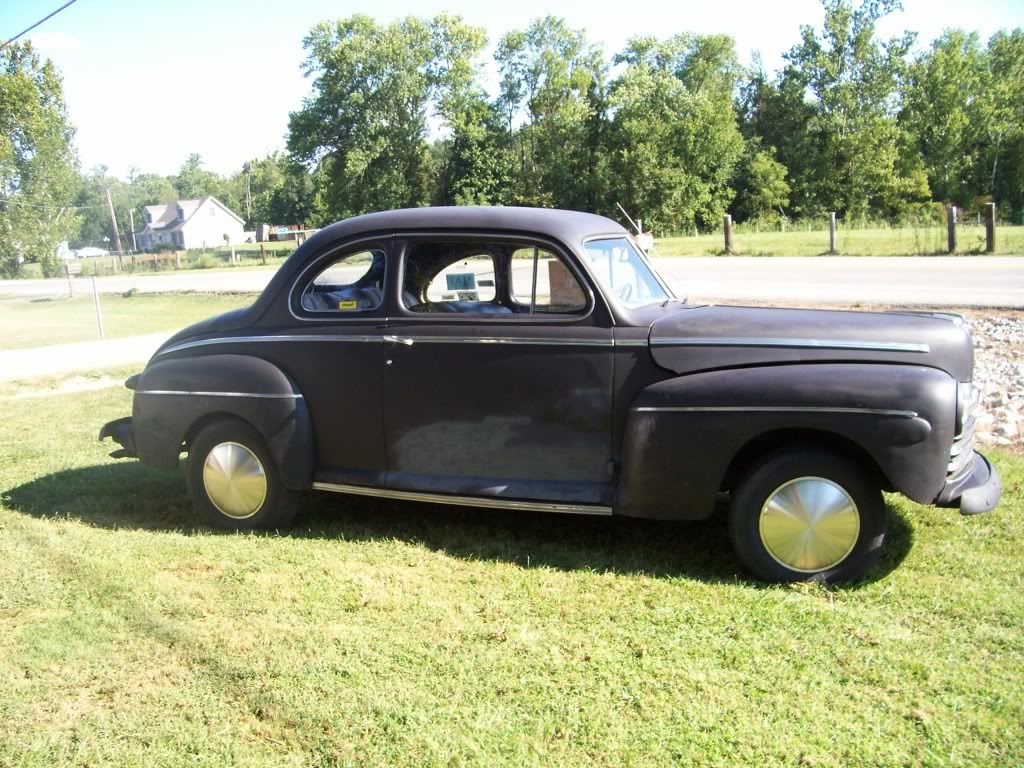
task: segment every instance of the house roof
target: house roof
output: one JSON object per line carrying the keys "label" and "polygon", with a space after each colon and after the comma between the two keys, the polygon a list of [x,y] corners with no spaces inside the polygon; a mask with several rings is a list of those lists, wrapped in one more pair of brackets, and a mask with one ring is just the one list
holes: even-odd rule
{"label": "house roof", "polygon": [[[150,220],[143,231],[160,232],[172,232],[180,230],[203,204],[209,200],[235,219],[241,224],[244,224],[244,220],[211,195],[205,197],[180,200],[171,203],[145,206],[145,210],[149,215]],[[178,219],[178,210],[179,206],[184,214],[182,219]]]}

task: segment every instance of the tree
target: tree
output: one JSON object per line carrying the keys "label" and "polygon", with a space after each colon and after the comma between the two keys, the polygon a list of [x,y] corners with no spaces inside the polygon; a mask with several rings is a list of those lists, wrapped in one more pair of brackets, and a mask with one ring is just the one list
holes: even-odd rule
{"label": "tree", "polygon": [[989,143],[987,168],[991,171],[986,187],[993,199],[1006,210],[1015,221],[1024,221],[1024,99],[1024,30],[1018,28],[1011,32],[1001,31],[994,35],[988,43],[989,83],[987,110]]}
{"label": "tree", "polygon": [[266,202],[266,221],[271,223],[288,224],[303,224],[307,226],[319,226],[330,222],[323,219],[317,219],[315,213],[315,188],[313,179],[303,165],[289,159],[283,162],[281,183],[271,191]]}
{"label": "tree", "polygon": [[59,267],[55,252],[58,242],[69,238],[77,231],[78,219],[71,206],[78,186],[78,161],[72,142],[74,131],[68,120],[60,75],[50,60],[41,61],[30,42],[11,44],[0,50],[0,272],[7,276],[17,275],[21,260],[39,262],[45,274],[54,275]]}
{"label": "tree", "polygon": [[[907,34],[881,43],[875,36],[876,21],[900,7],[898,0],[866,0],[855,7],[851,0],[824,0],[825,20],[820,34],[810,27],[801,27],[801,41],[786,54],[787,65],[777,86],[781,97],[777,105],[791,113],[785,124],[795,129],[797,151],[804,152],[805,161],[791,163],[786,155],[781,158],[793,175],[795,186],[804,189],[804,214],[836,210],[848,218],[863,219],[874,211],[894,213],[907,204],[927,197],[927,189],[922,189],[922,174],[912,159],[901,157],[901,151],[909,146],[896,119],[905,59],[914,36]],[[781,148],[786,144],[766,138],[768,143]]]}
{"label": "tree", "polygon": [[784,209],[789,204],[790,186],[787,181],[786,167],[776,160],[774,148],[760,149],[755,142],[749,149],[743,163],[738,186],[741,190],[737,202],[737,212],[741,219],[761,224],[775,224],[784,218]]}
{"label": "tree", "polygon": [[605,173],[604,132],[607,106],[607,65],[599,48],[587,41],[584,31],[569,28],[564,19],[549,16],[533,21],[526,30],[507,33],[499,42],[495,56],[501,72],[501,89],[498,105],[511,131],[515,118],[525,111],[526,122],[515,135],[516,153],[519,159],[519,187],[516,197],[525,204],[588,210],[599,208],[605,196]]}
{"label": "tree", "polygon": [[489,103],[482,91],[468,94],[452,111],[450,118],[451,134],[447,139],[435,143],[432,147],[435,171],[434,190],[431,202],[441,205],[499,205],[515,202],[515,159],[511,149],[511,141],[504,128],[502,112],[497,105]]}
{"label": "tree", "polygon": [[719,36],[678,35],[662,42],[652,38],[634,38],[615,60],[627,66],[612,85],[610,101],[613,115],[609,140],[614,197],[627,208],[662,230],[675,231],[716,224],[734,196],[729,184],[744,146],[731,100],[739,70],[731,39]]}
{"label": "tree", "polygon": [[109,190],[121,224],[122,235],[128,235],[128,242],[130,246],[130,233],[127,225],[128,211],[130,207],[130,197],[128,185],[120,179],[109,175],[107,166],[97,166],[82,177],[80,187],[73,204],[79,208],[80,225],[77,234],[77,243],[82,244],[108,246],[115,249],[114,234],[110,221],[105,192]]}
{"label": "tree", "polygon": [[316,167],[318,209],[328,218],[341,218],[369,211],[425,204],[429,199],[429,158],[426,140],[428,115],[432,111],[441,114],[451,92],[464,88],[467,78],[472,79],[472,60],[482,48],[485,40],[483,30],[466,25],[459,17],[441,15],[429,20],[410,17],[382,26],[368,16],[358,14],[342,20],[317,24],[306,38],[305,75],[314,77],[313,95],[304,100],[302,108],[290,115],[288,149],[301,162]]}
{"label": "tree", "polygon": [[181,166],[177,175],[171,178],[178,195],[178,199],[190,199],[201,198],[209,195],[221,198],[226,197],[224,180],[217,174],[204,169],[201,156],[196,153],[192,153]]}
{"label": "tree", "polygon": [[949,30],[932,43],[930,49],[918,57],[910,69],[901,119],[911,133],[927,172],[930,189],[936,199],[962,206],[972,203],[977,193],[976,186],[982,147],[987,137],[985,102],[989,91],[986,55],[976,34],[957,30]]}

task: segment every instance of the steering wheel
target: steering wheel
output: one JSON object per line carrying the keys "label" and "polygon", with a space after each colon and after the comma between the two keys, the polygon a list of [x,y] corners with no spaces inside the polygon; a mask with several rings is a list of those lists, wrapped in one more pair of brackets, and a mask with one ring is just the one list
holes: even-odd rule
{"label": "steering wheel", "polygon": [[628,302],[632,295],[633,289],[632,285],[627,283],[616,290],[616,295],[622,302]]}

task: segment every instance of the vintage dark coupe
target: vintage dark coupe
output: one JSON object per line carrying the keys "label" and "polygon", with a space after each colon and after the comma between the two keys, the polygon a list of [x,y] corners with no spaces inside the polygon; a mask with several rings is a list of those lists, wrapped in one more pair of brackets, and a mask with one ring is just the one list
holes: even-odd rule
{"label": "vintage dark coupe", "polygon": [[959,316],[928,313],[872,313],[691,305],[676,299],[625,229],[607,218],[577,212],[509,208],[431,208],[369,214],[327,226],[295,251],[252,306],[195,324],[170,338],[126,385],[134,391],[133,416],[106,424],[100,433],[123,446],[112,454],[172,470],[187,452],[187,484],[196,509],[214,526],[231,529],[282,527],[292,522],[300,492],[309,489],[401,499],[522,510],[687,520],[707,518],[727,492],[731,538],[743,564],[762,580],[846,580],[862,574],[884,544],[888,519],[882,489],[970,514],[992,510],[1001,496],[997,473],[974,448],[975,390],[971,336]]}

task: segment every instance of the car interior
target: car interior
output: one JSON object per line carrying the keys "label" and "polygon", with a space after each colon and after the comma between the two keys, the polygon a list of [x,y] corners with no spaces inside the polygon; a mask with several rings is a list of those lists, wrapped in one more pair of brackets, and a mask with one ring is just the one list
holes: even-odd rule
{"label": "car interior", "polygon": [[[587,303],[585,294],[577,279],[559,257],[541,247],[516,243],[426,240],[411,244],[406,254],[401,296],[405,308],[415,313],[443,313],[481,315],[519,315],[537,313],[572,313],[584,310]],[[303,290],[300,303],[303,309],[318,313],[373,310],[383,302],[385,255],[381,249],[345,255],[319,273]]]}

